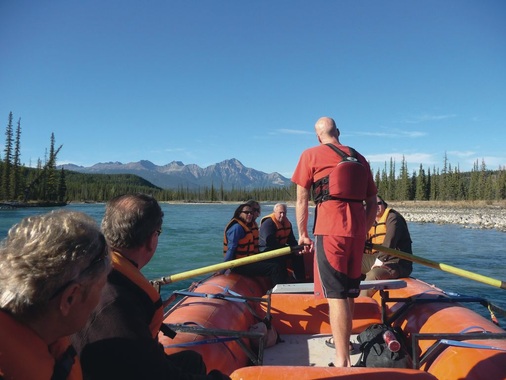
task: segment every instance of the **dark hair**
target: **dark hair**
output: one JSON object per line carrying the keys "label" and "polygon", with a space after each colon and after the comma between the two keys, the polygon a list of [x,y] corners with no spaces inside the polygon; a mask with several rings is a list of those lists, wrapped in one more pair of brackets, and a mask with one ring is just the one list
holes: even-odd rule
{"label": "dark hair", "polygon": [[385,201],[384,200],[381,196],[377,195],[377,196],[380,200],[382,204],[383,204],[386,209],[388,206],[387,202]]}
{"label": "dark hair", "polygon": [[251,205],[247,203],[242,203],[244,204],[240,204],[236,209],[233,217],[237,219],[240,219],[240,215],[244,207],[247,207],[252,208],[252,206]]}
{"label": "dark hair", "polygon": [[109,201],[106,206],[106,210],[102,222],[102,230],[109,245],[114,248],[133,248],[141,246],[149,237],[153,233],[162,226],[164,213],[155,198],[149,195],[143,194],[126,194],[114,198]]}
{"label": "dark hair", "polygon": [[246,204],[254,208],[259,207],[260,207],[259,201],[258,203],[256,200],[251,199],[247,201]]}

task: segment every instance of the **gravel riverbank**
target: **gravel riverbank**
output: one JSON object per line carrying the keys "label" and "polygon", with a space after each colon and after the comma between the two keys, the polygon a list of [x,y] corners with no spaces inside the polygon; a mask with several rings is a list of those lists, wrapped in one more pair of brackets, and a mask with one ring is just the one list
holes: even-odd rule
{"label": "gravel riverbank", "polygon": [[482,202],[411,202],[388,202],[390,206],[400,212],[408,222],[448,224],[459,224],[466,228],[491,229],[496,229],[500,231],[506,232],[506,202],[496,202],[489,204]]}

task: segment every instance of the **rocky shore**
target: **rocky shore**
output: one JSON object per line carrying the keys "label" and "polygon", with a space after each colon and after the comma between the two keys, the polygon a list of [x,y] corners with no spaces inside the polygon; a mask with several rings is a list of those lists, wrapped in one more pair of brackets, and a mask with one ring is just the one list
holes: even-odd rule
{"label": "rocky shore", "polygon": [[506,232],[506,202],[494,202],[489,204],[484,202],[411,202],[389,202],[389,205],[401,213],[408,222],[450,224],[459,224],[466,228],[491,229],[496,229],[500,231]]}

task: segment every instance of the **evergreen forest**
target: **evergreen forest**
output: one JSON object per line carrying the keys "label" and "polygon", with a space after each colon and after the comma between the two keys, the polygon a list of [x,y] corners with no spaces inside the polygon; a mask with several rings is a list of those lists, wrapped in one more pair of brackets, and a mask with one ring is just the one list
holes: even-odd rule
{"label": "evergreen forest", "polygon": [[[285,188],[273,187],[250,190],[246,189],[238,189],[226,190],[221,187],[204,187],[197,190],[180,187],[176,189],[162,189],[135,175],[121,174],[83,174],[57,168],[57,156],[64,145],[56,147],[54,133],[50,135],[49,146],[44,159],[38,159],[35,168],[21,163],[21,118],[14,127],[12,111],[9,115],[5,135],[5,145],[0,160],[0,202],[4,205],[46,205],[65,204],[69,202],[104,202],[117,195],[125,193],[140,192],[151,194],[160,201],[207,202],[242,201],[253,199],[260,201],[296,201],[296,189],[294,185]],[[373,174],[381,196],[391,201],[473,201],[477,200],[494,201],[506,199],[506,167],[501,167],[497,170],[488,170],[485,161],[475,163],[471,172],[460,172],[459,167],[451,165],[444,154],[442,168],[425,168],[420,164],[418,171],[408,172],[408,164],[403,158],[397,174],[396,162],[392,159],[380,170]]]}

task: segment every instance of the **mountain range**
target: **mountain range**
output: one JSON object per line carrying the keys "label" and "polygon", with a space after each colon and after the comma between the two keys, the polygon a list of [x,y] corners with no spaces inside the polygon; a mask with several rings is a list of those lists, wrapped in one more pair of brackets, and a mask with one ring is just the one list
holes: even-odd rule
{"label": "mountain range", "polygon": [[245,167],[238,159],[229,159],[203,168],[195,164],[186,165],[179,161],[174,161],[162,166],[156,165],[149,161],[145,160],[123,164],[119,162],[98,163],[90,167],[85,167],[72,164],[61,165],[59,168],[76,172],[94,174],[134,174],[161,188],[168,189],[187,188],[192,190],[201,187],[209,187],[222,188],[226,190],[239,189],[248,189],[290,186],[292,181],[276,172],[266,173],[250,168]]}

